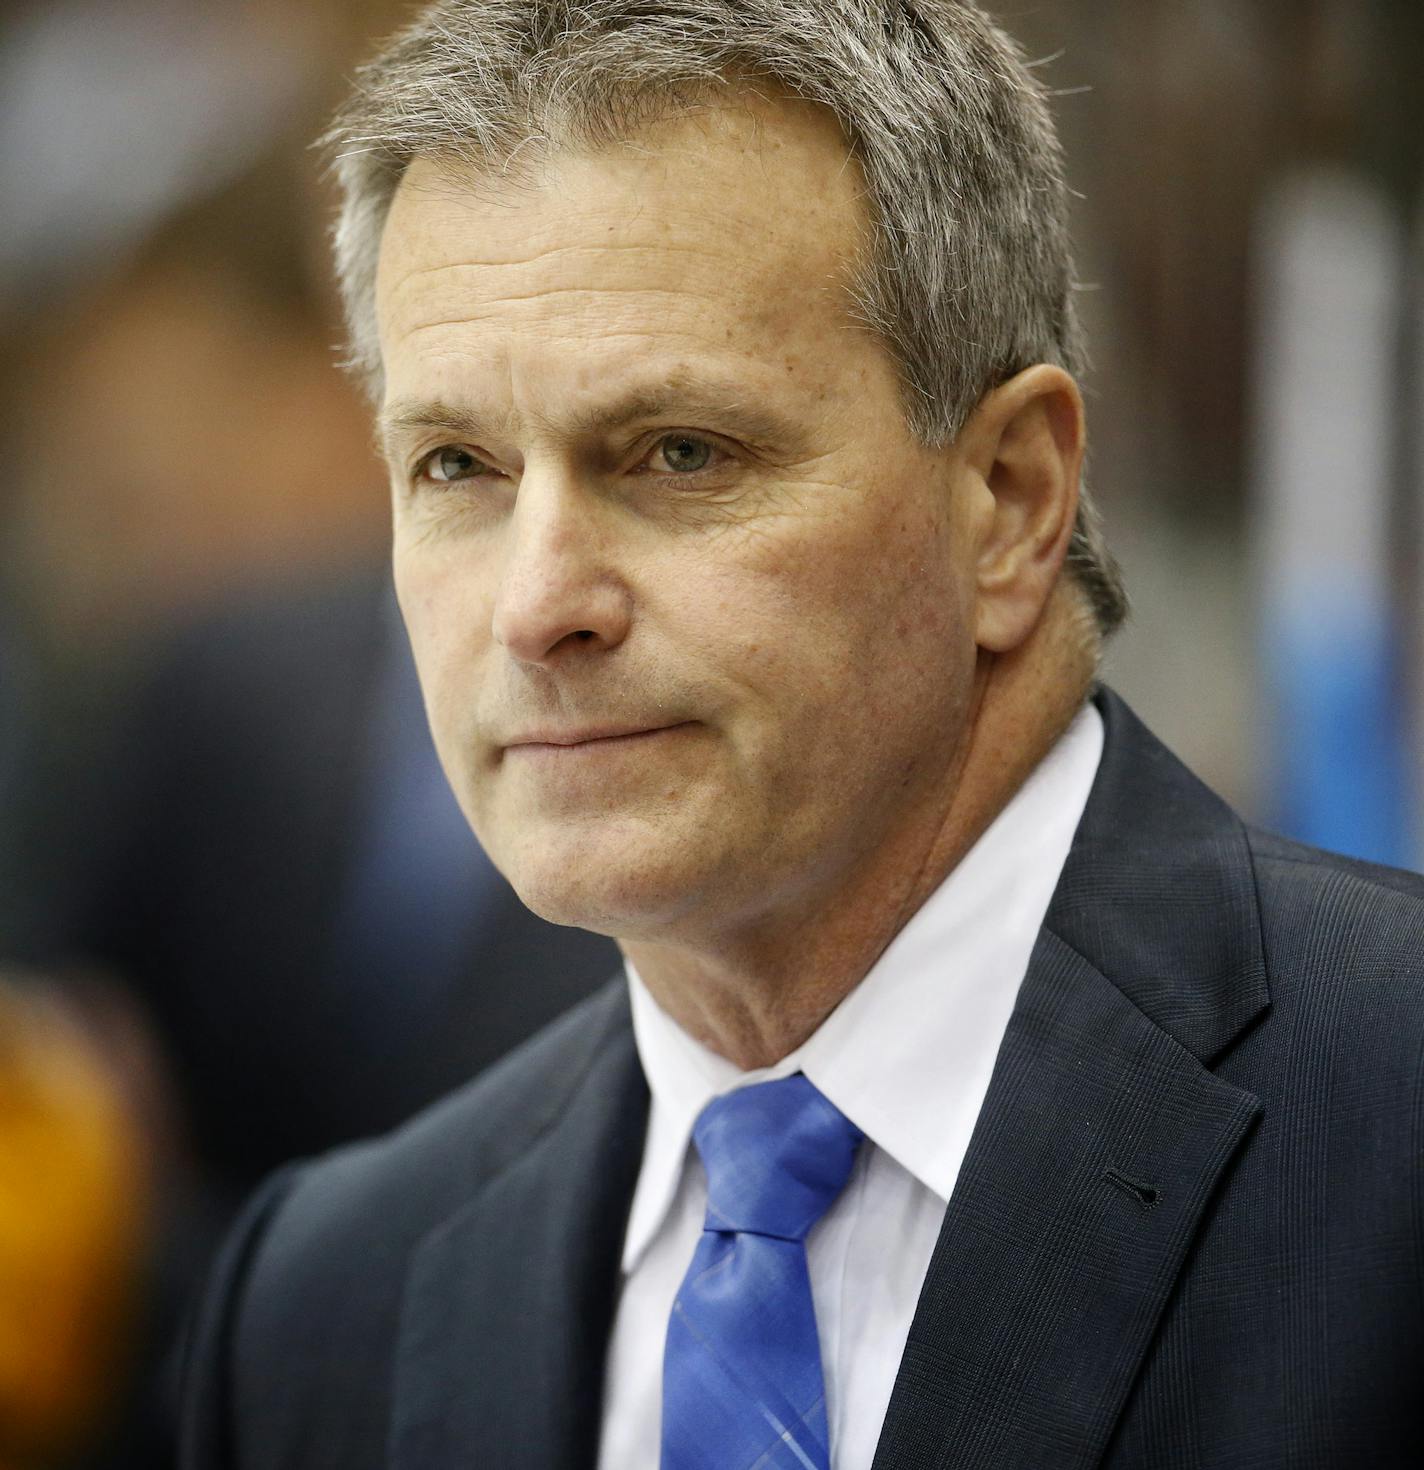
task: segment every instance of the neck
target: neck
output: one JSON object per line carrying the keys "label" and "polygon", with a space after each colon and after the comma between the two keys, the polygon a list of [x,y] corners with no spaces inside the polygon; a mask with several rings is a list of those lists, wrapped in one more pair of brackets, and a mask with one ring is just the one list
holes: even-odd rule
{"label": "neck", "polygon": [[629,942],[624,949],[659,1006],[688,1033],[744,1070],[772,1065],[804,1042],[866,974],[906,923],[976,842],[1063,733],[1081,705],[1096,669],[1096,639],[1085,636],[1077,595],[1061,588],[1037,632],[1010,655],[980,655],[964,730],[938,814],[926,828],[900,834],[856,870],[847,886],[802,914],[778,916],[752,931],[723,936],[719,944],[693,949],[649,942]]}

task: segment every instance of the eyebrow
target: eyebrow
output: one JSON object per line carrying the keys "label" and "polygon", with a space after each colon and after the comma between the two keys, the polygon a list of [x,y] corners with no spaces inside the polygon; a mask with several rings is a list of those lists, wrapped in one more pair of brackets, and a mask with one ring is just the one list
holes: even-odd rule
{"label": "eyebrow", "polygon": [[[613,430],[644,419],[670,419],[690,427],[718,427],[756,447],[792,450],[802,435],[785,418],[750,400],[745,391],[674,376],[659,384],[632,388],[615,398],[573,413],[565,422],[544,421],[540,426],[562,438],[574,438]],[[454,437],[480,443],[498,435],[502,426],[474,409],[431,398],[427,400],[398,400],[379,416],[378,437],[387,454],[402,440],[432,428],[448,432]]]}

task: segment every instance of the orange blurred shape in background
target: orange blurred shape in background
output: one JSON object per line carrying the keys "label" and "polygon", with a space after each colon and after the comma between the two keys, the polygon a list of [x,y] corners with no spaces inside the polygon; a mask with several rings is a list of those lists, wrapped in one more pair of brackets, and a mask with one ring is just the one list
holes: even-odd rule
{"label": "orange blurred shape in background", "polygon": [[113,1071],[89,1036],[50,999],[0,982],[0,1466],[7,1470],[44,1462],[79,1447],[109,1407],[124,1350],[148,1215],[147,1167],[140,1132]]}

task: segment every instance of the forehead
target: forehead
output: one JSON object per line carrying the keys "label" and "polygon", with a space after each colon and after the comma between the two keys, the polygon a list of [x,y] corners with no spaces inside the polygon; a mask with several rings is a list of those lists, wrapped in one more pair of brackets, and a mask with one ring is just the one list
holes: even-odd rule
{"label": "forehead", "polygon": [[666,120],[619,145],[592,152],[559,152],[538,161],[516,181],[451,161],[422,156],[410,166],[395,197],[382,241],[376,303],[389,395],[481,386],[491,378],[564,381],[658,364],[658,371],[685,372],[689,361],[718,356],[739,370],[810,373],[818,357],[849,349],[856,332],[847,291],[869,239],[860,173],[833,118],[807,104],[747,96]]}

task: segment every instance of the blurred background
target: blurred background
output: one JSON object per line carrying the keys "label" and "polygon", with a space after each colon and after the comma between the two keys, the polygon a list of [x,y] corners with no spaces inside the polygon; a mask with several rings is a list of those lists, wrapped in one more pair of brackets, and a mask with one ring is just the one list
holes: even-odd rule
{"label": "blurred background", "polygon": [[[162,1467],[179,1320],[222,1227],[254,1180],[283,1159],[388,1126],[494,1057],[613,971],[608,945],[525,916],[465,831],[435,766],[384,572],[387,508],[363,402],[334,366],[340,331],[324,250],[331,195],[312,146],[353,64],[413,8],[390,0],[15,0],[0,9],[0,1069],[0,1467]],[[1108,677],[1186,760],[1253,819],[1366,858],[1424,867],[1424,7],[1413,0],[1019,0],[996,7],[1054,87],[1075,190],[1083,305],[1093,346],[1091,477],[1136,607],[1109,656]]]}

